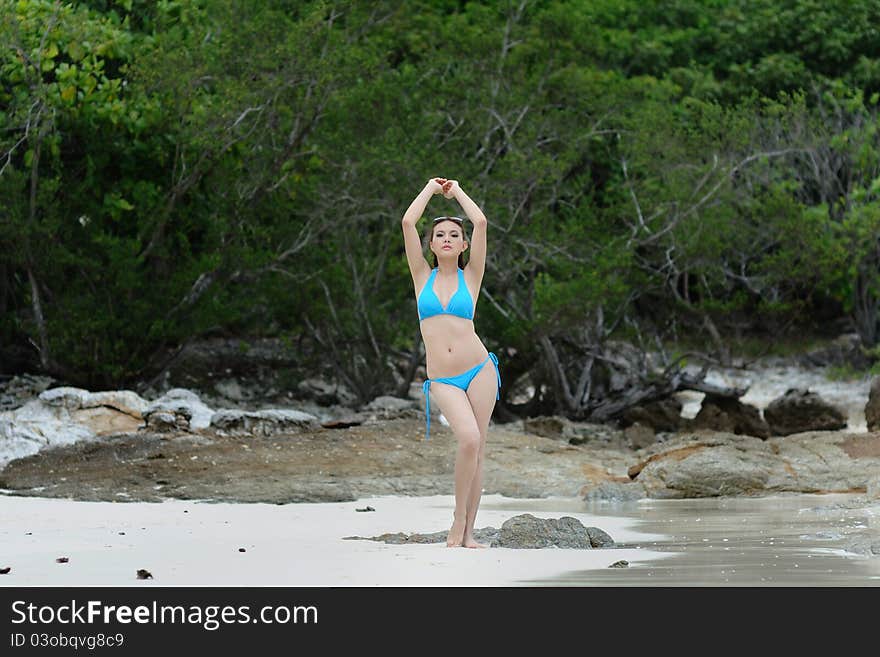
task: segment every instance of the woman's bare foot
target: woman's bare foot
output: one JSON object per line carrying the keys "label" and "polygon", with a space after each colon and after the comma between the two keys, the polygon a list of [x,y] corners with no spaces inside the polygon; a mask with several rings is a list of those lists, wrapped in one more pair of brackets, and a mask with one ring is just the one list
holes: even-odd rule
{"label": "woman's bare foot", "polygon": [[478,542],[471,536],[464,538],[462,545],[467,548],[481,549],[485,548],[489,548],[489,545],[483,544]]}
{"label": "woman's bare foot", "polygon": [[463,544],[465,528],[466,528],[466,516],[454,519],[452,526],[449,531],[447,538],[447,547],[461,547]]}

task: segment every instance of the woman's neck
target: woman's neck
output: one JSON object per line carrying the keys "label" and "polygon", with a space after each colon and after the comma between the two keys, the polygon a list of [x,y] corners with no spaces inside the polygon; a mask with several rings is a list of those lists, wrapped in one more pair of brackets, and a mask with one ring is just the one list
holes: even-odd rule
{"label": "woman's neck", "polygon": [[438,262],[437,267],[439,273],[445,275],[449,275],[456,274],[459,268],[457,261],[449,261],[447,262]]}

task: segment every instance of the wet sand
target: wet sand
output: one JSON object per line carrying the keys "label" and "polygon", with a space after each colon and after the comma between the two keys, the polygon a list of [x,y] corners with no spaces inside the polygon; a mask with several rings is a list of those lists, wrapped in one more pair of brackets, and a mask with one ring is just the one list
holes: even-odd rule
{"label": "wet sand", "polygon": [[[880,586],[880,555],[868,556],[847,550],[854,544],[880,545],[880,502],[862,503],[865,498],[852,495],[800,495],[747,498],[712,498],[677,500],[646,500],[628,503],[589,503],[586,510],[599,517],[605,514],[636,520],[631,529],[662,537],[638,543],[643,548],[664,553],[664,559],[643,561],[628,568],[586,572],[575,570],[553,578],[533,579],[531,585],[556,586],[692,586],[707,587],[743,586],[870,587]],[[574,502],[573,506],[584,508],[582,502]]]}

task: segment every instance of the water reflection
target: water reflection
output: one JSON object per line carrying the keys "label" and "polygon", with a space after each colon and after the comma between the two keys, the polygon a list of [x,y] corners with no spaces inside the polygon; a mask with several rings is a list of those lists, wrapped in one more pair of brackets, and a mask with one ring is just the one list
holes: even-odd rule
{"label": "water reflection", "polygon": [[880,505],[853,495],[783,495],[755,498],[714,498],[683,500],[645,500],[635,503],[589,502],[580,509],[595,516],[627,517],[636,521],[632,528],[649,536],[649,540],[617,544],[621,547],[640,547],[647,550],[670,553],[665,558],[633,564],[629,568],[570,572],[550,580],[530,581],[531,585],[622,586],[880,586],[880,555],[866,556],[846,551],[856,545],[880,545]]}

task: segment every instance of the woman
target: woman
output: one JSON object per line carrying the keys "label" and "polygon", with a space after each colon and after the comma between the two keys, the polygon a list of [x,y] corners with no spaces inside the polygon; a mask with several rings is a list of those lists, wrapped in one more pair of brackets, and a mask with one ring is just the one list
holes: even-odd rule
{"label": "woman", "polygon": [[[453,431],[458,443],[455,467],[455,508],[453,522],[447,537],[447,547],[487,548],[473,538],[474,524],[481,497],[483,460],[488,427],[501,384],[497,358],[487,350],[475,332],[473,317],[485,269],[487,236],[487,218],[455,180],[436,178],[429,181],[403,215],[402,224],[406,253],[417,297],[421,332],[426,351],[427,379],[424,384],[427,420],[426,439],[430,429],[430,393],[434,397]],[[462,253],[469,248],[461,218],[443,216],[433,220],[429,248],[433,252],[434,269],[425,260],[416,225],[432,195],[440,194],[457,200],[474,226],[468,263],[463,265]]]}

